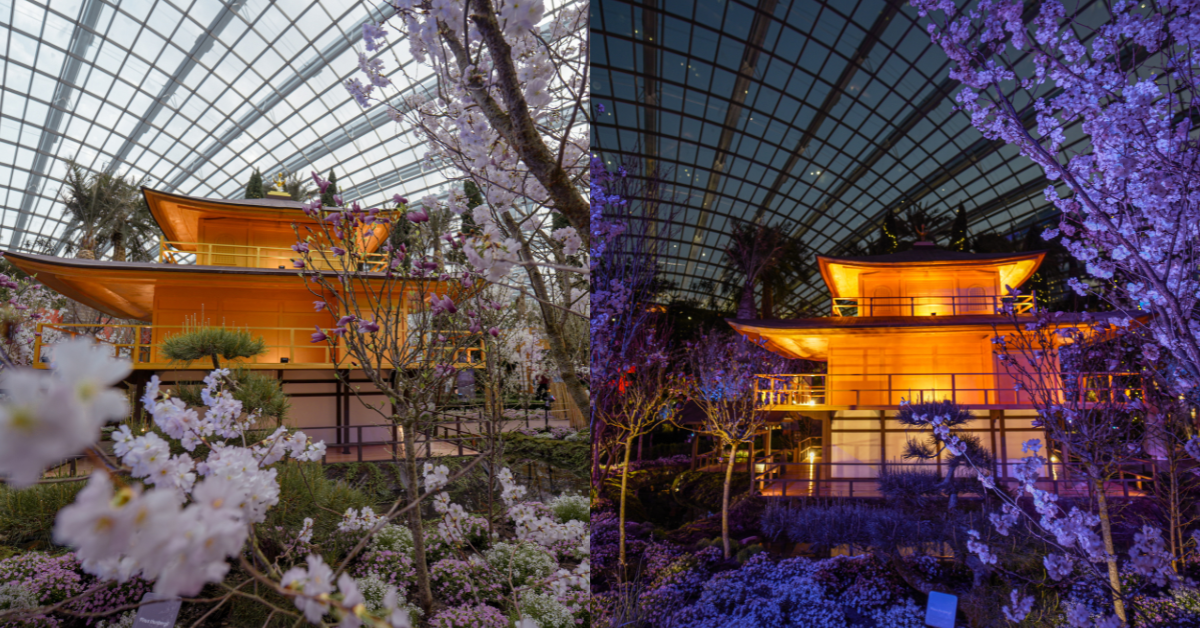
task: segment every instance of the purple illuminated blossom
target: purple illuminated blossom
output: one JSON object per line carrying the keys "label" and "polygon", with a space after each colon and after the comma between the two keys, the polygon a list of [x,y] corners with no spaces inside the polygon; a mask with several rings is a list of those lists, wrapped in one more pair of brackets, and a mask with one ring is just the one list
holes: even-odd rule
{"label": "purple illuminated blossom", "polygon": [[315,333],[312,334],[311,339],[311,343],[316,343],[326,341],[329,337],[317,326]]}
{"label": "purple illuminated blossom", "polygon": [[313,302],[314,307],[314,311],[318,312],[323,311],[327,306],[327,302],[319,300]]}
{"label": "purple illuminated blossom", "polygon": [[372,321],[360,321],[358,325],[358,329],[363,332],[370,333],[378,332],[380,328],[378,324]]}
{"label": "purple illuminated blossom", "polygon": [[295,260],[295,259],[291,261],[295,269],[304,269],[306,266],[304,260]]}
{"label": "purple illuminated blossom", "polygon": [[423,210],[416,210],[418,211],[411,212],[407,214],[408,220],[414,223],[423,223],[428,221],[429,217],[427,213]]}

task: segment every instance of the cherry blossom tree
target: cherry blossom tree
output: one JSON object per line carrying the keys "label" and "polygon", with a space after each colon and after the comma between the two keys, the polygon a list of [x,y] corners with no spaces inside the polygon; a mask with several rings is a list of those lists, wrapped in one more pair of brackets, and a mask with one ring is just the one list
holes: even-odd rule
{"label": "cherry blossom tree", "polygon": [[[1082,263],[1095,281],[1106,284],[1102,295],[1119,311],[1116,317],[1126,324],[1146,325],[1151,332],[1146,350],[1174,355],[1181,369],[1170,385],[1173,393],[1182,394],[1200,382],[1200,320],[1195,313],[1200,297],[1200,200],[1195,186],[1200,165],[1200,144],[1194,134],[1193,104],[1200,89],[1200,27],[1194,18],[1200,4],[1191,0],[1169,0],[1147,7],[1123,0],[1096,6],[1108,16],[1084,16],[1055,0],[1046,0],[1031,23],[1024,22],[1025,4],[1014,0],[988,0],[966,11],[953,0],[911,0],[922,17],[933,14],[927,30],[952,61],[951,77],[963,83],[955,101],[987,139],[1004,141],[1041,166],[1049,182],[1044,195],[1062,212],[1059,227],[1045,230],[1045,239],[1058,239]],[[1084,149],[1067,147],[1068,131],[1079,131],[1087,140]],[[1073,278],[1070,285],[1082,295],[1089,290],[1087,283]],[[1147,312],[1153,315],[1144,323],[1133,315]]]}
{"label": "cherry blossom tree", "polygon": [[637,350],[641,359],[619,375],[615,388],[607,396],[607,403],[595,409],[596,420],[604,425],[604,429],[619,446],[614,453],[619,452],[623,459],[619,463],[611,455],[607,461],[609,466],[620,465],[620,474],[618,514],[619,528],[619,578],[625,578],[626,560],[626,494],[631,454],[638,439],[650,433],[657,427],[674,419],[678,412],[678,390],[676,373],[668,345],[669,330],[647,329]]}
{"label": "cherry blossom tree", "polygon": [[704,421],[700,426],[681,426],[716,438],[722,448],[728,450],[722,500],[722,535],[725,558],[731,557],[728,515],[733,468],[738,448],[744,444],[749,444],[766,424],[768,399],[759,395],[758,385],[763,376],[783,373],[790,362],[756,345],[748,339],[735,337],[728,333],[710,331],[686,348],[689,376],[685,384],[687,395],[703,411]]}
{"label": "cherry blossom tree", "polygon": [[[397,210],[364,209],[360,206],[325,208],[318,199],[303,206],[306,214],[318,219],[313,227],[297,228],[296,259],[292,260],[313,295],[315,310],[328,312],[333,326],[315,329],[312,342],[326,344],[337,361],[362,373],[387,400],[359,398],[383,420],[398,427],[409,478],[418,476],[417,436],[432,433],[445,420],[438,408],[447,401],[460,365],[470,362],[495,371],[495,357],[483,358],[498,351],[498,327],[483,328],[483,310],[504,310],[508,304],[481,298],[485,284],[479,274],[465,271],[452,278],[427,244],[440,236],[428,228],[428,212],[421,210],[410,211],[399,197]],[[429,608],[433,600],[425,554],[424,529],[417,510],[411,510],[407,519],[414,545],[414,562],[422,607]],[[397,221],[406,222],[410,246],[383,241],[377,254],[369,251]],[[421,496],[412,482],[408,485],[408,505],[415,504]],[[451,247],[462,247],[462,240],[447,239]],[[319,188],[330,183],[313,174]]]}
{"label": "cherry blossom tree", "polygon": [[[588,175],[588,3],[575,1],[547,8],[542,0],[472,0],[462,3],[407,1],[396,3],[396,12],[381,24],[364,24],[365,51],[359,58],[365,80],[348,79],[346,88],[364,108],[381,103],[396,122],[414,127],[425,141],[428,161],[436,167],[447,167],[482,192],[485,201],[477,205],[456,185],[441,199],[427,198],[425,204],[441,203],[460,217],[469,213],[473,227],[464,252],[472,266],[484,273],[489,281],[501,282],[534,298],[539,306],[551,356],[560,372],[571,402],[582,412],[588,408],[588,395],[572,357],[563,311],[583,319],[588,317],[586,286],[579,280],[548,277],[552,274],[586,276],[588,270],[579,259],[590,237],[589,212],[582,190]],[[391,25],[404,32],[415,60],[432,71],[437,84],[431,91],[390,98],[375,95],[393,84],[378,54]],[[506,275],[515,265],[524,268],[529,287],[514,284]],[[567,222],[562,227],[555,223],[556,214]]]}

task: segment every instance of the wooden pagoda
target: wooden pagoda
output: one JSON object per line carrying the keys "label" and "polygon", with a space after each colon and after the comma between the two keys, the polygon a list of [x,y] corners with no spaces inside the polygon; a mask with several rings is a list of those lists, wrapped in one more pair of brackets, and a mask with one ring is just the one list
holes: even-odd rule
{"label": "wooden pagoda", "polygon": [[[910,250],[893,254],[850,258],[817,257],[820,270],[831,296],[829,317],[783,320],[728,320],[733,329],[780,355],[825,363],[824,373],[775,376],[758,380],[759,397],[772,411],[771,431],[796,431],[788,451],[771,451],[772,438],[764,438],[754,462],[760,488],[767,495],[825,494],[875,496],[875,481],[882,464],[894,468],[914,463],[900,459],[907,439],[917,437],[893,418],[902,403],[952,400],[978,417],[964,429],[979,436],[996,457],[1001,478],[1022,456],[1021,442],[1045,436],[1034,424],[1037,414],[1027,393],[1019,390],[995,354],[993,338],[1014,328],[1007,311],[1015,312],[1018,320],[1035,315],[1035,295],[1009,296],[1009,288],[1018,288],[1035,273],[1045,252],[978,254],[942,250],[920,241]],[[1075,325],[1074,318],[1065,316],[1061,324]]]}
{"label": "wooden pagoda", "polygon": [[[142,262],[72,259],[16,252],[4,254],[10,262],[56,292],[112,317],[142,322],[122,325],[39,325],[34,366],[47,367],[46,349],[57,339],[79,335],[91,335],[134,363],[135,379],[143,381],[156,372],[164,382],[190,382],[202,379],[206,363],[190,366],[171,363],[159,350],[164,339],[196,323],[248,330],[266,341],[267,352],[255,358],[233,362],[231,366],[274,371],[294,400],[289,423],[307,429],[334,423],[334,434],[311,433],[332,443],[390,440],[391,428],[361,428],[381,420],[354,397],[385,399],[370,386],[354,386],[356,381],[366,382],[349,356],[323,343],[311,343],[313,331],[336,326],[330,312],[316,311],[309,283],[301,279],[291,260],[299,256],[290,248],[298,241],[294,225],[304,234],[319,218],[304,213],[301,203],[275,193],[262,200],[225,200],[190,197],[142,188],[150,210],[164,235],[156,262]],[[366,264],[383,263],[383,256],[375,252],[388,237],[389,226],[378,224],[358,232]],[[473,368],[481,358],[478,351],[462,351],[456,358],[461,368]],[[422,306],[414,292],[400,298],[400,312]],[[457,284],[435,282],[425,290],[443,294],[457,291]],[[308,238],[312,250],[328,248],[329,243]],[[389,324],[406,325],[403,315]]]}

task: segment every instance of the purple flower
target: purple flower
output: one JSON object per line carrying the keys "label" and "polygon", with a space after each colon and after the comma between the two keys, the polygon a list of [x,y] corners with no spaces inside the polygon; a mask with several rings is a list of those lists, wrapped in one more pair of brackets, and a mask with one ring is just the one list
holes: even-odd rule
{"label": "purple flower", "polygon": [[308,244],[303,242],[299,242],[290,247],[295,251],[299,253],[306,253],[310,251],[310,248]]}
{"label": "purple flower", "polygon": [[304,269],[305,265],[304,261],[300,260],[292,260],[293,266],[298,269]]}
{"label": "purple flower", "polygon": [[382,41],[387,35],[387,31],[379,25],[368,22],[363,24],[362,29],[362,38],[364,42],[365,48],[368,52],[373,52],[379,50],[382,45]]}
{"label": "purple flower", "polygon": [[371,333],[378,332],[380,328],[379,325],[372,321],[361,321],[358,326],[359,330],[367,333]]}
{"label": "purple flower", "polygon": [[373,84],[364,86],[359,79],[355,78],[346,80],[343,85],[356,101],[360,107],[367,108],[371,107],[370,95],[374,88]]}
{"label": "purple flower", "polygon": [[500,332],[499,331],[497,327],[491,327],[488,331],[489,334],[494,337],[498,337]]}
{"label": "purple flower", "polygon": [[318,187],[320,192],[324,193],[329,186],[330,182],[320,177],[317,172],[313,171],[312,173],[312,177],[315,183]]}
{"label": "purple flower", "polygon": [[312,334],[311,338],[311,342],[314,343],[322,342],[328,339],[328,337],[317,325],[316,332]]}
{"label": "purple flower", "polygon": [[347,315],[340,318],[336,326],[342,327],[356,320],[356,317],[351,315]]}
{"label": "purple flower", "polygon": [[332,251],[335,255],[339,256],[343,256],[347,253],[346,252],[345,250],[339,247],[333,245],[332,250]]}
{"label": "purple flower", "polygon": [[408,199],[399,195],[400,194],[393,194],[393,201],[399,205],[405,205],[408,203]]}
{"label": "purple flower", "polygon": [[428,215],[424,210],[419,210],[407,214],[407,218],[412,222],[417,223],[421,223],[426,222],[430,219]]}
{"label": "purple flower", "polygon": [[318,312],[323,311],[327,306],[327,302],[318,300],[313,302],[314,306],[314,311]]}

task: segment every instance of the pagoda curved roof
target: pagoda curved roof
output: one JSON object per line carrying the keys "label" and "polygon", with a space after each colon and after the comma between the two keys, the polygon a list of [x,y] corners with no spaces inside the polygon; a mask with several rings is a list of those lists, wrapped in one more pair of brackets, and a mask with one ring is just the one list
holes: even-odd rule
{"label": "pagoda curved roof", "polygon": [[1019,253],[974,253],[945,250],[932,245],[918,246],[908,250],[890,254],[842,258],[817,255],[817,261],[821,274],[833,298],[858,296],[858,269],[871,268],[944,268],[948,267],[975,268],[984,267],[997,269],[1003,286],[1016,289],[1032,276],[1045,258],[1046,251],[1035,251]]}
{"label": "pagoda curved roof", "polygon": [[[150,321],[153,315],[155,290],[159,285],[180,286],[234,287],[251,292],[262,289],[291,288],[307,290],[306,284],[298,279],[300,272],[294,269],[282,269],[130,262],[66,258],[9,251],[3,253],[4,258],[48,288],[73,300],[115,317]],[[425,281],[434,293],[444,293],[459,301],[463,292],[473,292],[479,288],[466,288],[457,280],[443,281],[432,279]],[[363,277],[383,282],[387,276],[383,273],[364,273]],[[318,271],[327,276],[336,275],[336,271]]]}

